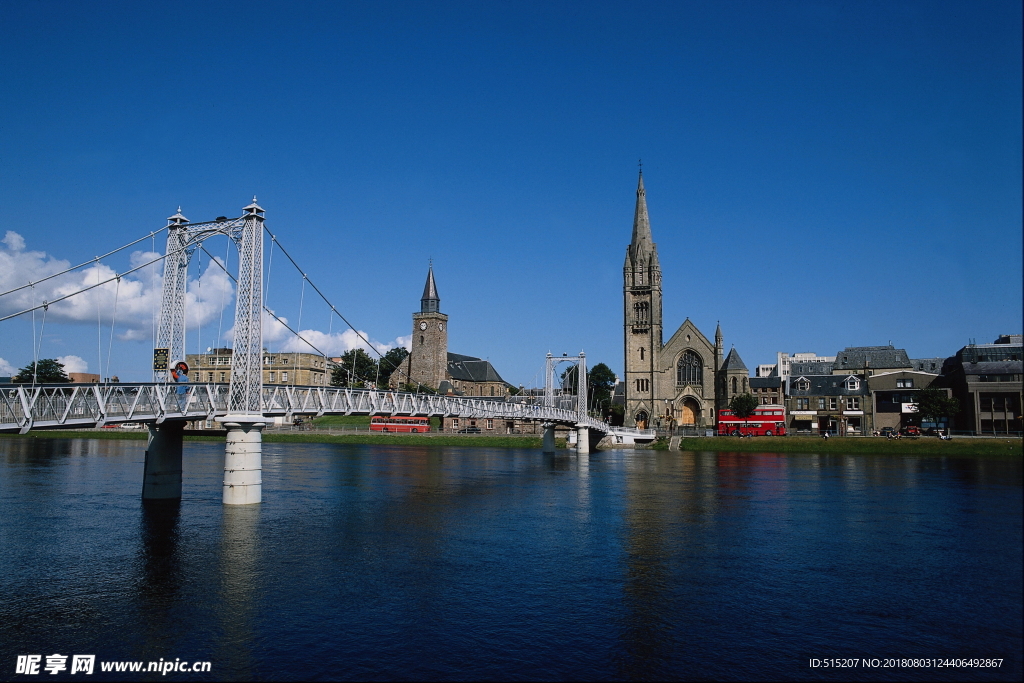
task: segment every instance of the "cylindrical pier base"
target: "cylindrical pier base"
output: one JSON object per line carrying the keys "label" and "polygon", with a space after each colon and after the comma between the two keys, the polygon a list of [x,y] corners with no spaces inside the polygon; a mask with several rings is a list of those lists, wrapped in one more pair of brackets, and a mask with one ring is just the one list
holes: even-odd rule
{"label": "cylindrical pier base", "polygon": [[142,499],[180,499],[182,495],[182,452],[184,421],[166,421],[160,424],[150,424],[148,445],[145,453],[144,478]]}
{"label": "cylindrical pier base", "polygon": [[589,428],[585,427],[577,427],[577,454],[589,454],[590,450],[589,435]]}
{"label": "cylindrical pier base", "polygon": [[543,424],[543,453],[548,454],[554,454],[556,449],[555,444],[555,428],[553,424]]}
{"label": "cylindrical pier base", "polygon": [[222,420],[227,430],[223,487],[223,505],[242,505],[260,503],[262,498],[262,430],[266,424],[257,416],[227,416]]}

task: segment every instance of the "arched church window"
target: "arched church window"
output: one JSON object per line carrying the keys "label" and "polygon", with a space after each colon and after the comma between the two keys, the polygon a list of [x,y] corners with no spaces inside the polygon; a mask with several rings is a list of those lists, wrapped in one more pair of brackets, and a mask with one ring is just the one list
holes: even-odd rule
{"label": "arched church window", "polygon": [[634,303],[634,312],[636,323],[644,324],[648,321],[649,304],[645,301]]}
{"label": "arched church window", "polygon": [[420,343],[421,345],[424,344],[424,337],[422,334],[420,337]]}
{"label": "arched church window", "polygon": [[746,392],[748,391],[748,381],[746,377],[744,377],[742,382],[743,386],[743,391]]}
{"label": "arched church window", "polygon": [[732,393],[737,393],[737,391],[738,381],[736,377],[732,378]]}
{"label": "arched church window", "polygon": [[700,385],[703,381],[703,364],[702,360],[698,354],[691,350],[687,350],[680,359],[677,366],[677,384],[695,384]]}
{"label": "arched church window", "polygon": [[638,284],[643,285],[644,283],[644,269],[642,264],[641,263],[638,269]]}
{"label": "arched church window", "polygon": [[639,350],[639,352],[640,360],[644,360],[645,356],[645,350],[642,346]]}

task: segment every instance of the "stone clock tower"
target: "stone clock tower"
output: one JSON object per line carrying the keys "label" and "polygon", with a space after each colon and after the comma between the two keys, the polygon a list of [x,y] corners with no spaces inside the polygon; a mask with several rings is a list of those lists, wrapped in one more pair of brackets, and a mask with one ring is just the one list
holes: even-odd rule
{"label": "stone clock tower", "polygon": [[425,385],[436,390],[447,377],[447,326],[448,316],[439,311],[440,299],[437,290],[431,264],[421,300],[421,310],[413,315],[413,328],[410,354],[408,360],[407,372],[411,382]]}

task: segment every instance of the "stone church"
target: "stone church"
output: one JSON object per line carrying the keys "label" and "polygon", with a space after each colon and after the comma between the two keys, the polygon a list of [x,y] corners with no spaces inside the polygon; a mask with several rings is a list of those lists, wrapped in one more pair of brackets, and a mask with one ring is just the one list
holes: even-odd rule
{"label": "stone church", "polygon": [[442,394],[474,396],[501,397],[508,395],[510,385],[502,379],[489,361],[475,357],[448,352],[448,316],[440,311],[440,299],[431,265],[421,299],[420,311],[413,314],[413,325],[409,356],[404,364],[389,377],[389,386],[397,388],[406,383],[421,384]]}
{"label": "stone church", "polygon": [[624,269],[624,375],[625,425],[642,428],[711,427],[716,423],[716,411],[725,407],[734,395],[749,392],[748,371],[734,348],[723,358],[723,338],[720,326],[716,329],[714,341],[709,340],[688,317],[667,341],[663,343],[662,292],[662,274],[656,246],[652,237],[642,172],[639,177],[631,243],[627,248]]}

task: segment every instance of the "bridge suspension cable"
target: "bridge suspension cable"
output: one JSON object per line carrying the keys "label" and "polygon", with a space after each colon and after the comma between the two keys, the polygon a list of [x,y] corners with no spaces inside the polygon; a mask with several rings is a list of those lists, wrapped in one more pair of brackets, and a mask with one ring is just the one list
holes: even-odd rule
{"label": "bridge suspension cable", "polygon": [[160,261],[167,256],[161,255],[156,258],[121,273],[117,273],[112,277],[74,292],[50,301],[44,300],[43,303],[6,316],[0,317],[0,322],[40,309],[45,309],[49,306],[73,297],[119,279],[124,276],[128,275]]}
{"label": "bridge suspension cable", "polygon": [[1,297],[41,283],[46,281],[68,273],[90,264],[94,263],[98,263],[103,259],[119,252],[144,240],[153,238],[167,228],[162,228],[146,235],[123,246],[113,250],[101,256],[97,256],[90,260],[40,279],[4,292],[0,293]]}

